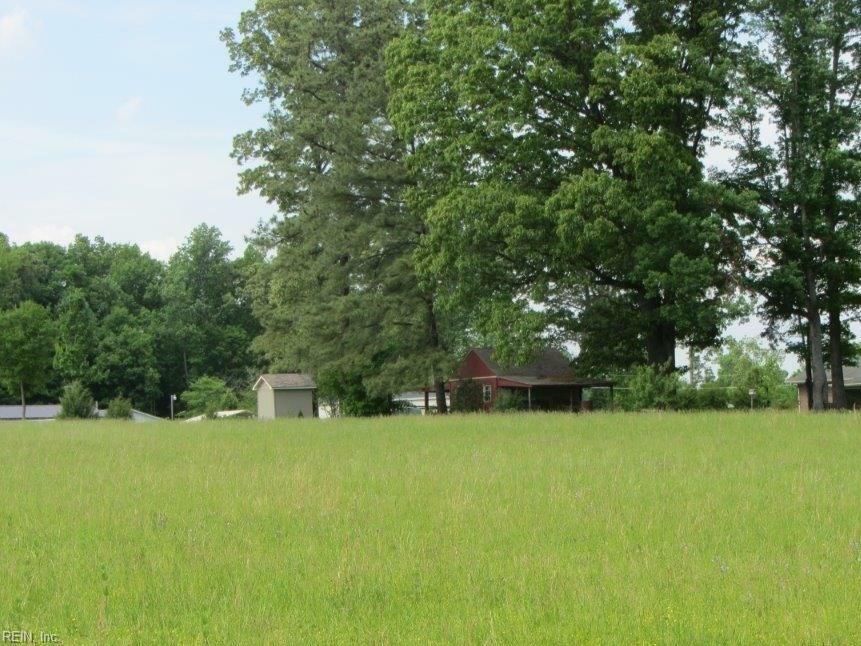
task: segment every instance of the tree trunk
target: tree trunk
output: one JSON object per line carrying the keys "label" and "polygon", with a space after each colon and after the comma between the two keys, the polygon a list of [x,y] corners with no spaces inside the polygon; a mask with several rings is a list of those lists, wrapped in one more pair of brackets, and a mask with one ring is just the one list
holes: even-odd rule
{"label": "tree trunk", "polygon": [[20,384],[20,392],[22,408],[22,419],[26,421],[26,403],[24,383],[22,381]]}
{"label": "tree trunk", "polygon": [[[429,344],[433,352],[439,351],[441,345],[440,335],[435,312],[433,296],[426,299],[428,319]],[[437,410],[438,414],[448,414],[448,408],[445,395],[445,380],[435,376],[434,379],[434,385],[436,396]]]}
{"label": "tree trunk", "polygon": [[439,414],[448,414],[448,408],[445,395],[446,395],[445,388],[445,381],[437,379],[435,382],[436,399],[437,405],[437,410]]}
{"label": "tree trunk", "polygon": [[823,352],[823,339],[820,310],[815,278],[812,270],[809,266],[805,271],[806,302],[809,331],[812,379],[812,411],[819,412],[825,410],[827,379],[825,368]]}
{"label": "tree trunk", "polygon": [[843,330],[839,306],[832,304],[829,308],[829,330],[832,391],[832,406],[836,409],[842,410],[847,408],[847,401],[843,368],[842,334]]}
{"label": "tree trunk", "polygon": [[809,412],[812,408],[813,389],[812,378],[812,372],[810,356],[809,330],[804,333],[802,340],[805,352],[804,355],[805,381],[805,387],[807,395],[807,409]]}
{"label": "tree trunk", "polygon": [[646,342],[647,359],[650,366],[657,369],[668,373],[674,371],[676,367],[675,357],[676,345],[676,331],[674,325],[667,323],[656,323],[647,335]]}

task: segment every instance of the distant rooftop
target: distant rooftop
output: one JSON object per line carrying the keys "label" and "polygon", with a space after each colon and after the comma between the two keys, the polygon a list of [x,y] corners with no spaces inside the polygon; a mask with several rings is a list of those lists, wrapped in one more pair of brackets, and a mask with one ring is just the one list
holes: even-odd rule
{"label": "distant rooftop", "polygon": [[[843,366],[844,380],[846,386],[861,386],[861,366]],[[794,385],[800,385],[806,383],[806,376],[804,370],[788,378],[787,383]],[[826,370],[828,384],[831,384],[831,371]]]}
{"label": "distant rooftop", "polygon": [[[26,419],[31,420],[39,420],[54,419],[59,415],[61,408],[59,405],[28,405],[26,408]],[[7,421],[22,420],[22,405],[9,405],[7,406],[0,406],[0,420]]]}
{"label": "distant rooftop", "polygon": [[496,377],[527,386],[549,386],[562,385],[585,386],[612,386],[612,382],[605,380],[584,379],[576,377],[572,369],[569,359],[559,350],[555,348],[548,348],[538,352],[534,355],[531,361],[521,365],[502,365],[495,359],[493,350],[489,348],[473,348],[472,350]]}

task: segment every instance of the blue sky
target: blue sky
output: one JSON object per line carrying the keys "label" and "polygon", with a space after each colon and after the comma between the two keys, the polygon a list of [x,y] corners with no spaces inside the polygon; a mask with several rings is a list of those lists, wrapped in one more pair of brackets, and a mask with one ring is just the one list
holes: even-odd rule
{"label": "blue sky", "polygon": [[99,234],[112,241],[136,242],[159,258],[165,258],[198,222],[217,225],[238,248],[259,220],[268,218],[272,210],[259,196],[236,196],[237,166],[229,157],[233,135],[260,124],[260,110],[246,107],[240,95],[248,81],[228,72],[229,59],[218,35],[222,28],[233,25],[253,0],[146,0],[0,0],[0,229],[17,242],[46,239],[65,244],[77,231],[92,236]]}

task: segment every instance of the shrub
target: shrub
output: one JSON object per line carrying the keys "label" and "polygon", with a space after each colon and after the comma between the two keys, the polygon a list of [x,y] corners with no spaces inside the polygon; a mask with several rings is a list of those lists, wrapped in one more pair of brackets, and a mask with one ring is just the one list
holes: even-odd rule
{"label": "shrub", "polygon": [[648,366],[638,366],[631,371],[624,384],[626,388],[620,392],[620,406],[628,410],[658,409],[663,410],[680,408],[690,404],[690,397],[682,395],[682,391],[685,387],[678,373],[655,369]]}
{"label": "shrub", "polygon": [[129,399],[121,397],[116,397],[108,403],[107,412],[108,419],[125,420],[131,419],[132,414],[132,405]]}
{"label": "shrub", "polygon": [[705,410],[726,410],[729,405],[729,393],[727,389],[718,385],[713,382],[704,383],[696,392],[697,396],[697,408]]}
{"label": "shrub", "polygon": [[771,404],[773,408],[788,410],[796,409],[798,406],[798,396],[797,387],[790,385],[783,384],[776,387],[772,393],[772,397]]}
{"label": "shrub", "polygon": [[462,413],[473,413],[483,410],[483,398],[482,385],[476,381],[472,380],[467,380],[462,382],[452,389],[451,398],[451,407],[453,412]]}
{"label": "shrub", "polygon": [[66,385],[63,390],[63,393],[60,399],[61,409],[60,417],[64,419],[85,419],[94,418],[96,411],[96,406],[90,391],[81,383],[76,381]]}
{"label": "shrub", "polygon": [[503,389],[498,391],[496,399],[493,406],[493,411],[501,413],[525,411],[528,407],[522,391],[516,390],[509,390]]}
{"label": "shrub", "polygon": [[238,405],[238,400],[234,392],[220,379],[205,376],[197,379],[190,386],[180,397],[187,408],[186,413],[191,416],[203,414],[213,418],[216,412],[229,409],[235,409]]}
{"label": "shrub", "polygon": [[339,415],[349,417],[371,417],[391,415],[395,410],[393,398],[387,394],[373,394],[368,390],[361,374],[357,372],[338,370],[326,370],[317,375],[318,396],[324,402],[337,411]]}

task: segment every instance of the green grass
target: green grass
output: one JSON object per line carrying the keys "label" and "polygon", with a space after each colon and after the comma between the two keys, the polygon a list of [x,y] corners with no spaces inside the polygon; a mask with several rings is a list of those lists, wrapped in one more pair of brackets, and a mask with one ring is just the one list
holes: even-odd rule
{"label": "green grass", "polygon": [[653,415],[455,417],[451,418],[139,425],[102,422],[0,425],[0,630],[52,631],[67,643],[542,643],[861,643],[861,417],[785,414]]}

